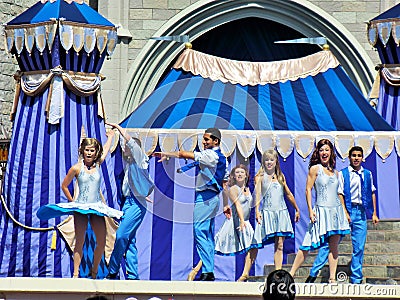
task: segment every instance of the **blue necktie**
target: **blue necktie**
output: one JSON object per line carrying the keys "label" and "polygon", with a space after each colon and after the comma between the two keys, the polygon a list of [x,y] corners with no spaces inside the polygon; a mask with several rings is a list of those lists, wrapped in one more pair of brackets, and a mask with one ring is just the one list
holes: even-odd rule
{"label": "blue necktie", "polygon": [[187,171],[194,167],[199,166],[199,162],[197,161],[187,164],[184,166],[178,169],[177,168],[177,173],[182,173]]}
{"label": "blue necktie", "polygon": [[364,181],[361,173],[360,173],[355,170],[352,171],[354,172],[358,175],[360,179],[361,193],[361,199],[363,206],[365,206],[366,198],[365,188],[364,185]]}

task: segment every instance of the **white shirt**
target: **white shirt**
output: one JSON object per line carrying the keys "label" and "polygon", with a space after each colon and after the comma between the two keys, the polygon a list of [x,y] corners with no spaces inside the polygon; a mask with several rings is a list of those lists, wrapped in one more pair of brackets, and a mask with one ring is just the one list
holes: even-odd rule
{"label": "white shirt", "polygon": [[[215,174],[217,165],[219,158],[218,154],[214,151],[219,149],[219,147],[215,147],[212,149],[206,149],[200,152],[194,152],[194,160],[199,162],[202,169],[205,167],[209,169],[212,174]],[[200,173],[199,174],[196,179],[196,191],[201,191],[211,188],[206,186],[206,185],[209,181],[209,179],[205,176]],[[227,167],[228,167],[228,163],[226,160],[226,166],[224,180],[228,180],[229,174]]]}
{"label": "white shirt", "polygon": [[[358,172],[355,170],[350,166],[348,166],[350,180],[350,184],[351,202],[355,204],[362,204],[362,195],[360,175],[362,176],[362,177],[364,181],[364,168],[361,166],[360,170]],[[338,193],[344,195],[344,180],[343,173],[339,171],[339,182]],[[372,173],[370,173],[371,179],[371,188],[372,192],[373,192],[377,191],[373,183]]]}
{"label": "white shirt", "polygon": [[[133,138],[131,138],[127,143],[126,141],[125,147],[128,147],[132,155],[133,159],[131,163],[137,163],[140,168],[143,169],[147,169],[149,164],[148,157],[146,154]],[[125,197],[130,196],[130,192],[128,174],[129,165],[130,164],[126,163],[125,164],[124,170],[125,174],[122,185],[122,192]]]}

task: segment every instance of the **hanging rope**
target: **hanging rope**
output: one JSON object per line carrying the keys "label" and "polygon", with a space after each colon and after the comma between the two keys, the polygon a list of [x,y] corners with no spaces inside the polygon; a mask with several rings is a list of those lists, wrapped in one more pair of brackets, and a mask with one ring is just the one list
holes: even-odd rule
{"label": "hanging rope", "polygon": [[16,219],[11,212],[8,207],[3,196],[2,190],[3,188],[3,180],[1,177],[0,184],[0,195],[2,204],[6,211],[9,217],[14,223],[23,228],[27,230],[38,231],[53,231],[51,247],[52,251],[56,249],[56,238],[57,236],[56,231],[56,227],[61,225],[67,222],[68,218],[59,224],[55,226],[43,228],[31,227],[24,224],[23,224]]}

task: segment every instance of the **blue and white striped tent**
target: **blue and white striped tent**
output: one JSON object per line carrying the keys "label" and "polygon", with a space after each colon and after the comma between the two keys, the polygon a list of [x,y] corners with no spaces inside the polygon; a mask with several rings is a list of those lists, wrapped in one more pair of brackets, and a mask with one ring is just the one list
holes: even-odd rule
{"label": "blue and white striped tent", "polygon": [[368,22],[368,40],[371,45],[376,48],[382,63],[378,71],[378,76],[374,86],[376,87],[375,92],[371,94],[369,98],[378,99],[377,110],[389,124],[391,124],[396,130],[400,129],[399,87],[400,77],[397,70],[400,59],[400,50],[398,46],[400,37],[400,27],[399,23],[400,15],[400,4],[397,4]]}
{"label": "blue and white striped tent", "polygon": [[[155,150],[173,151],[178,149],[191,150],[201,148],[201,137],[205,128],[216,126],[221,129],[223,149],[229,158],[230,168],[239,163],[247,165],[251,173],[250,190],[254,190],[253,178],[260,166],[261,152],[270,147],[275,147],[281,155],[281,166],[302,213],[301,221],[295,225],[295,238],[285,241],[284,254],[296,252],[302,240],[308,221],[305,197],[305,185],[309,156],[318,138],[327,137],[333,141],[338,155],[337,166],[338,170],[349,164],[346,158],[349,148],[355,144],[361,144],[365,148],[366,166],[374,172],[374,181],[378,188],[379,212],[381,218],[400,218],[400,195],[392,190],[399,191],[400,161],[394,149],[398,139],[397,134],[368,103],[359,90],[349,78],[330,51],[323,51],[300,59],[263,63],[242,62],[223,59],[188,49],[179,56],[173,68],[159,85],[121,124],[130,132],[138,135],[149,154]],[[139,267],[142,279],[167,280],[185,280],[188,273],[198,260],[193,244],[192,217],[194,194],[194,169],[179,175],[176,171],[186,161],[173,158],[164,163],[157,163],[155,158],[150,158],[150,171],[156,183],[156,189],[152,197],[155,203],[147,206],[149,211],[138,233]],[[235,280],[240,276],[243,268],[244,256],[232,257],[215,256],[215,273],[218,280]],[[273,264],[273,244],[260,251],[252,274],[262,275],[265,263]],[[225,218],[221,212],[216,219],[216,231],[221,225]],[[288,202],[289,211],[293,211]]]}
{"label": "blue and white striped tent", "polygon": [[[68,201],[61,190],[61,183],[69,168],[78,161],[78,149],[83,131],[89,137],[95,137],[104,143],[106,140],[103,111],[98,92],[101,80],[99,73],[105,57],[113,52],[116,42],[116,29],[114,25],[85,4],[72,1],[57,0],[55,1],[40,1],[22,14],[9,22],[5,27],[7,50],[16,56],[21,72],[16,87],[16,96],[12,113],[14,118],[13,129],[3,193],[8,211],[1,205],[0,232],[0,276],[53,277],[71,277],[72,267],[71,253],[65,241],[61,236],[52,243],[52,231],[45,230],[59,224],[64,217],[40,222],[35,213],[41,205]],[[114,165],[109,157],[101,169],[103,175],[102,191],[106,201],[112,207],[117,207],[115,182],[113,176]],[[86,256],[82,263],[81,275],[87,274],[90,264]],[[90,253],[94,241],[89,233],[85,249]],[[106,272],[103,260],[100,271],[100,277]],[[77,79],[75,72],[81,72]]]}

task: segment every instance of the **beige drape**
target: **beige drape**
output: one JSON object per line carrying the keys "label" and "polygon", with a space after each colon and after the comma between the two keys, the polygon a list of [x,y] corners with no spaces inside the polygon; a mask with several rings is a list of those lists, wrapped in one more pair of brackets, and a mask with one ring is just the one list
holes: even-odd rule
{"label": "beige drape", "polygon": [[279,82],[292,81],[309,76],[314,76],[327,70],[339,66],[339,62],[336,58],[328,49],[299,59],[269,62],[255,62],[235,61],[206,54],[191,49],[187,49],[179,57],[173,68],[178,69],[182,69],[196,75],[199,75],[205,78],[209,78],[214,81],[219,80],[225,83],[229,82],[233,84],[250,85],[258,85],[273,84]]}

